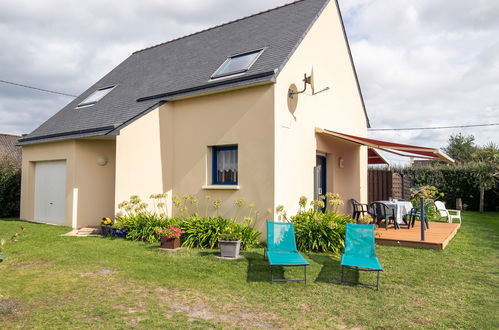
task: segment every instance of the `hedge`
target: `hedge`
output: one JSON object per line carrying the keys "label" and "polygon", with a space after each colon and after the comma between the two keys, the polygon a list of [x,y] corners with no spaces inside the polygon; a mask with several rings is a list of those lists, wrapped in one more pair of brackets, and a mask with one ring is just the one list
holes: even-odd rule
{"label": "hedge", "polygon": [[0,218],[11,217],[19,217],[20,201],[21,173],[20,169],[7,164],[0,163]]}
{"label": "hedge", "polygon": [[[410,175],[413,181],[413,186],[416,187],[426,185],[431,185],[436,187],[441,192],[445,193],[445,196],[441,199],[445,201],[448,208],[456,208],[456,198],[461,198],[463,205],[469,210],[478,210],[479,204],[479,188],[477,188],[473,173],[474,170],[472,166],[449,166],[443,165],[431,167],[429,166],[422,167],[396,168],[394,172]],[[499,181],[494,188],[485,192],[485,210],[490,211],[496,211],[499,207]]]}

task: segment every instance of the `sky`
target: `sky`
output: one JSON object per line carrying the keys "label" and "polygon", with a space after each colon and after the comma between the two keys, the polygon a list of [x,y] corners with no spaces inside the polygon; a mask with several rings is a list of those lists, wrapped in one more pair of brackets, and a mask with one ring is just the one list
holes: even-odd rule
{"label": "sky", "polygon": [[[499,123],[499,8],[499,0],[339,0],[355,64],[372,128],[397,128]],[[89,0],[85,1],[65,0],[0,0],[0,79],[70,94],[78,95],[121,62],[136,50],[290,2],[289,0],[256,0],[246,1],[220,0],[193,0],[173,1],[151,0]],[[0,82],[0,133],[21,134],[30,132],[69,102],[70,97],[23,88]],[[439,148],[445,147],[450,134],[473,134],[479,146],[491,141],[499,144],[499,126],[459,129],[403,131],[369,131],[369,137],[396,142]]]}

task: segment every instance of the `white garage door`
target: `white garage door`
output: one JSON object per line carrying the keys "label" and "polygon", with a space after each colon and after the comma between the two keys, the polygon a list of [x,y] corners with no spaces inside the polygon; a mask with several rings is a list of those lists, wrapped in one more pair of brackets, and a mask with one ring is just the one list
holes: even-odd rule
{"label": "white garage door", "polygon": [[66,161],[48,161],[46,162],[37,162],[35,166],[35,202],[34,217],[36,221],[58,224],[65,224],[65,218],[66,172]]}

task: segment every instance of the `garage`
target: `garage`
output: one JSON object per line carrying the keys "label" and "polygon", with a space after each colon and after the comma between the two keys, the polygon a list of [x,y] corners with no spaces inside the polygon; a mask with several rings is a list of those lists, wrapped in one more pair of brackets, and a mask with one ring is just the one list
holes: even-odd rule
{"label": "garage", "polygon": [[35,194],[34,221],[49,223],[65,225],[66,177],[66,160],[60,160],[58,161],[52,161],[36,162],[35,167],[35,183],[34,196]]}

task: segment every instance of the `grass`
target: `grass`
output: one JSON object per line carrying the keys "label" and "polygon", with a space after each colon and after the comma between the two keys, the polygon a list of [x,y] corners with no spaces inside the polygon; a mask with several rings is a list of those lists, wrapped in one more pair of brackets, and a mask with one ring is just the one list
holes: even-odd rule
{"label": "grass", "polygon": [[[18,241],[5,246],[6,260],[0,264],[0,328],[125,328],[133,326],[140,328],[222,328],[229,327],[252,328],[436,328],[497,328],[499,324],[498,310],[499,284],[499,213],[481,213],[465,212],[461,229],[446,249],[441,251],[382,246],[377,246],[377,254],[385,270],[381,275],[382,283],[379,292],[369,288],[339,285],[339,264],[337,258],[320,254],[305,254],[310,263],[308,283],[270,283],[267,263],[262,260],[262,249],[244,251],[245,259],[230,261],[217,259],[213,250],[185,249],[176,253],[159,253],[154,244],[95,237],[62,237],[70,228],[21,222],[13,219],[0,220],[0,238],[11,237],[22,224],[27,230]],[[286,277],[303,275],[300,269],[286,269]]]}

